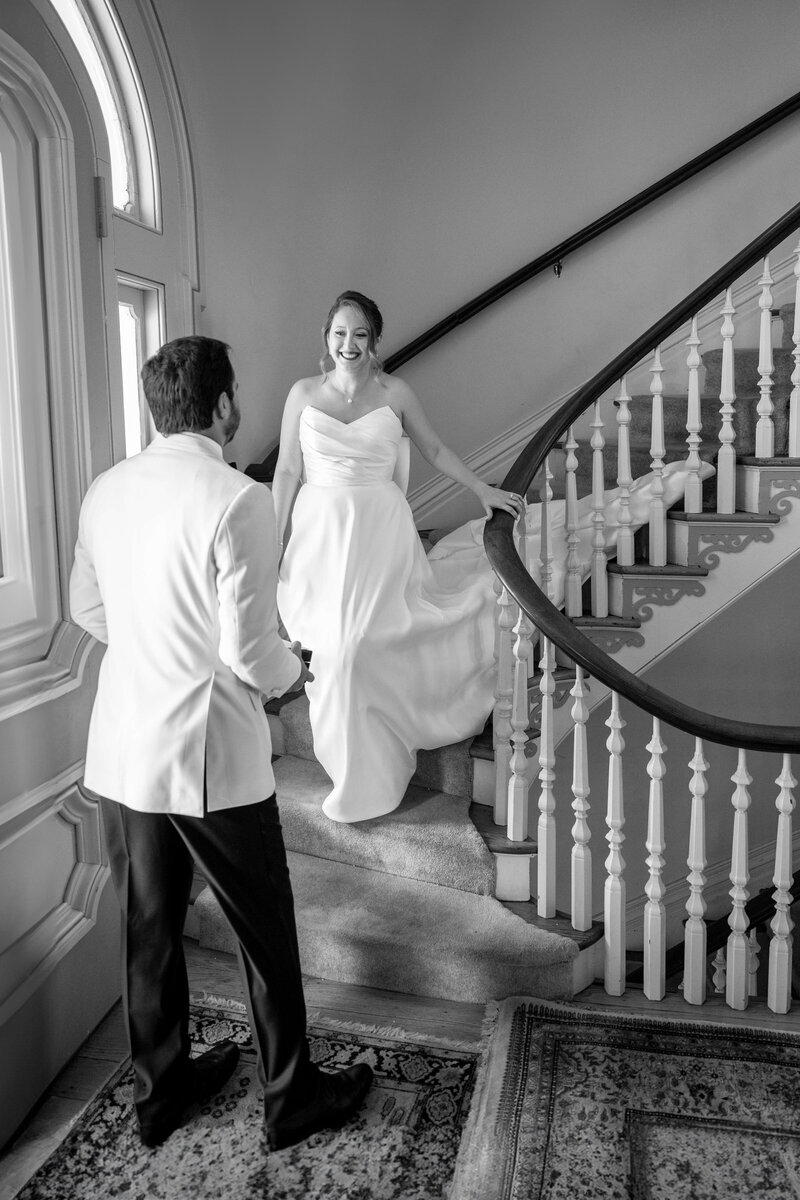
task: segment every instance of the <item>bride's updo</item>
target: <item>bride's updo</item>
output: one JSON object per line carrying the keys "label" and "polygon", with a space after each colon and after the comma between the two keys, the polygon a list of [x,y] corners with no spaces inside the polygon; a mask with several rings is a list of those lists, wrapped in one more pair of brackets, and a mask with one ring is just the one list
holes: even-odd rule
{"label": "bride's updo", "polygon": [[322,332],[323,354],[320,360],[320,367],[323,375],[327,374],[326,360],[328,355],[328,336],[336,313],[343,307],[350,307],[360,313],[368,330],[368,351],[372,372],[377,375],[382,369],[382,364],[377,356],[377,345],[381,338],[383,327],[383,317],[376,303],[368,297],[357,291],[347,290],[338,296],[329,310]]}

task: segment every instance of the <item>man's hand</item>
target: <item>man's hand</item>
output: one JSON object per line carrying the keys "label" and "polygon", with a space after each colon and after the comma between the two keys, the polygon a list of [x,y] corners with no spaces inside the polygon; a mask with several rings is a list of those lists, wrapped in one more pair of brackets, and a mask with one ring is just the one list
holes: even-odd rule
{"label": "man's hand", "polygon": [[289,649],[299,658],[301,665],[301,671],[299,677],[283,695],[292,695],[303,690],[305,683],[314,679],[314,675],[308,668],[302,656],[302,648],[299,640],[291,643]]}

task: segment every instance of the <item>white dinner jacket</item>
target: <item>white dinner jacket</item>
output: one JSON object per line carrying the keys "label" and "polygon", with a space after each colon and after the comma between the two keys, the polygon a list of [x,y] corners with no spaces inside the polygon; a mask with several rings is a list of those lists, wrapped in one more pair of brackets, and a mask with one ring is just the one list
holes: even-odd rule
{"label": "white dinner jacket", "polygon": [[209,811],[262,801],[274,791],[269,728],[260,698],[284,693],[300,674],[300,663],[277,633],[277,544],[274,513],[270,489],[249,479],[224,462],[219,444],[200,434],[185,432],[155,439],[144,451],[112,467],[93,482],[83,502],[70,589],[72,619],[108,646],[101,664],[88,741],[84,782],[89,789],[140,811],[202,816],[205,771]]}

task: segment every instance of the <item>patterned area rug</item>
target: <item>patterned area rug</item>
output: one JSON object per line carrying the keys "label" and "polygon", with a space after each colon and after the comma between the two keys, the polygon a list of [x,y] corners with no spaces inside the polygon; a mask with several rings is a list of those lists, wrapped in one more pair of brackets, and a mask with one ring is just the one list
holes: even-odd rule
{"label": "patterned area rug", "polygon": [[301,1145],[270,1154],[262,1133],[263,1111],[247,1017],[242,1004],[210,996],[195,999],[192,1011],[193,1053],[230,1037],[242,1049],[238,1069],[222,1093],[209,1103],[194,1110],[186,1124],[156,1150],[145,1150],[137,1135],[131,1101],[132,1072],[126,1064],[82,1116],[64,1142],[18,1195],[18,1200],[100,1200],[123,1196],[128,1200],[202,1200],[221,1197],[233,1200],[428,1200],[442,1196],[451,1177],[474,1083],[479,1047],[431,1040],[396,1030],[381,1030],[311,1018],[309,1033],[313,1059],[325,1070],[367,1061],[377,1076],[362,1111],[341,1130],[320,1132]]}
{"label": "patterned area rug", "polygon": [[773,1200],[800,1197],[800,1035],[610,1014],[573,1005],[548,1003],[517,997],[503,1002],[481,1070],[450,1193],[452,1200]]}

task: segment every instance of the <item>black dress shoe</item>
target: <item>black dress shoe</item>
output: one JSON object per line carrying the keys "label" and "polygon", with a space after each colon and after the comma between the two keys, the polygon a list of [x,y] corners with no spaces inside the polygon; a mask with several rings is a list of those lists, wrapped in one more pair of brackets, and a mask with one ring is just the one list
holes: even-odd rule
{"label": "black dress shoe", "polygon": [[186,1112],[191,1106],[205,1102],[219,1092],[235,1070],[239,1057],[239,1049],[232,1041],[223,1041],[189,1063],[190,1071],[187,1083],[180,1098],[171,1113],[154,1122],[140,1122],[139,1129],[141,1140],[146,1147],[151,1148],[158,1146],[165,1140],[182,1124]]}
{"label": "black dress shoe", "polygon": [[320,1072],[318,1094],[313,1102],[290,1116],[275,1123],[266,1125],[266,1135],[269,1148],[274,1151],[289,1147],[326,1128],[337,1128],[344,1124],[360,1107],[373,1081],[373,1070],[366,1064],[360,1063],[334,1073]]}

